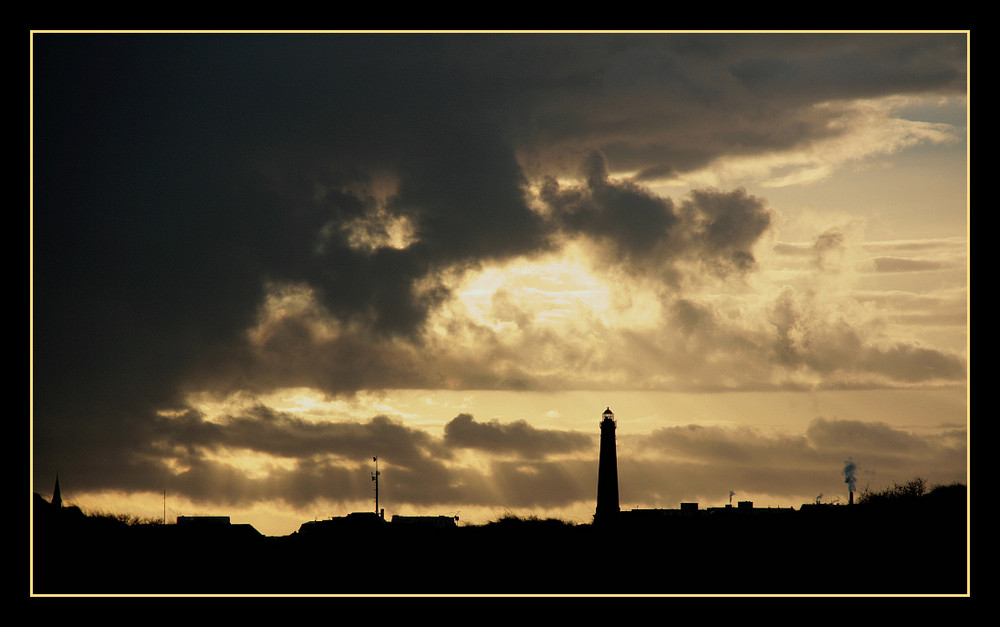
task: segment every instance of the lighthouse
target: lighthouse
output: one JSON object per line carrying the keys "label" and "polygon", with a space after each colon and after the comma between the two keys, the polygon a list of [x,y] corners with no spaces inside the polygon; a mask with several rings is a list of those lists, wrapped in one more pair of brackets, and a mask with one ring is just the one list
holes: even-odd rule
{"label": "lighthouse", "polygon": [[594,519],[594,524],[603,524],[615,520],[620,512],[616,447],[616,424],[613,413],[609,406],[604,413],[600,424],[601,434],[599,457],[599,469],[596,513]]}

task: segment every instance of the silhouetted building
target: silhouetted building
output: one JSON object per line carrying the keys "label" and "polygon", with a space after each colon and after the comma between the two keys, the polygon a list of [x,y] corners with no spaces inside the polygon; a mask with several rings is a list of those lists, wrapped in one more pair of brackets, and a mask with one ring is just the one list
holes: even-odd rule
{"label": "silhouetted building", "polygon": [[602,420],[600,424],[601,436],[599,455],[599,470],[597,500],[597,506],[594,519],[594,523],[605,523],[616,519],[620,511],[616,448],[616,424],[613,412],[609,408],[602,414]]}
{"label": "silhouetted building", "polygon": [[410,525],[431,527],[438,528],[457,528],[456,521],[457,517],[449,516],[417,516],[393,515],[390,522],[394,525]]}
{"label": "silhouetted building", "polygon": [[334,517],[322,520],[308,521],[300,525],[299,533],[329,532],[343,530],[376,529],[383,528],[387,523],[381,514],[373,512],[355,512],[343,517]]}
{"label": "silhouetted building", "polygon": [[178,516],[176,521],[178,525],[196,525],[201,527],[208,526],[230,526],[230,516]]}
{"label": "silhouetted building", "polygon": [[164,529],[176,534],[187,541],[200,542],[235,541],[262,537],[261,533],[249,524],[232,524],[229,516],[197,515],[193,516],[177,516],[177,525],[164,527]]}

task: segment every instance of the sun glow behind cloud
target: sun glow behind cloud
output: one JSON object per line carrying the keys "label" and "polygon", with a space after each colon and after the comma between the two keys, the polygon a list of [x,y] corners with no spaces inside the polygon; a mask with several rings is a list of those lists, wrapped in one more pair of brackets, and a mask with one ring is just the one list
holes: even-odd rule
{"label": "sun glow behind cloud", "polygon": [[[699,381],[736,390],[773,387],[814,388],[834,371],[821,375],[827,363],[844,362],[844,338],[874,346],[900,332],[886,303],[870,304],[883,290],[867,295],[858,286],[876,269],[872,258],[897,259],[896,270],[934,270],[902,260],[935,259],[944,267],[951,262],[949,242],[868,243],[861,222],[833,225],[810,242],[784,243],[772,237],[760,243],[756,272],[740,280],[706,279],[674,291],[645,275],[624,273],[613,265],[602,265],[601,248],[590,239],[568,239],[548,253],[440,275],[452,296],[431,313],[420,340],[427,359],[418,366],[430,379],[455,380],[454,390],[386,389],[333,394],[312,386],[291,386],[222,396],[205,390],[188,396],[187,404],[207,422],[224,427],[234,418],[247,418],[264,408],[293,420],[335,426],[350,423],[364,428],[375,415],[444,439],[447,425],[469,411],[484,428],[500,415],[499,429],[515,420],[514,405],[541,427],[540,417],[549,416],[555,429],[592,435],[587,417],[572,415],[579,404],[556,404],[549,395],[575,382],[579,389],[622,388],[665,390]],[[632,465],[683,465],[688,478],[709,463],[688,440],[686,457],[671,457],[634,439],[695,422],[708,446],[730,448],[733,442],[759,441],[761,449],[784,449],[802,424],[776,426],[774,431],[745,424],[746,397],[729,395],[733,408],[720,413],[719,404],[699,395],[673,395],[666,411],[655,403],[632,407],[619,402],[619,391],[592,402],[616,406],[626,421],[620,444],[625,476],[637,487],[643,484]],[[544,466],[499,452],[456,448],[439,464],[448,471],[445,486],[457,493],[476,493],[482,500],[511,503],[504,511],[540,511],[530,500],[519,504],[511,490],[556,473],[586,495],[594,451],[582,451],[563,457],[550,455]],[[274,283],[247,338],[262,351],[276,345],[289,325],[306,331],[312,345],[335,344],[355,332],[331,316],[307,285]],[[200,462],[243,477],[250,484],[270,481],[298,470],[298,461],[250,449],[217,447],[199,454]],[[783,379],[766,379],[753,364],[772,357],[762,340],[783,329],[789,358],[798,353],[813,370],[795,365]],[[469,389],[470,367],[487,365],[495,379],[532,381],[538,392],[495,391],[492,403],[484,403],[485,393]],[[784,503],[764,479],[754,488],[738,479],[740,497],[763,505]],[[660,505],[669,484],[644,486],[648,492],[623,492],[633,507]],[[544,510],[554,515],[585,522],[591,505],[585,502]],[[325,456],[323,466],[358,475],[358,459]],[[497,515],[496,507],[465,507],[466,521],[481,521]],[[725,498],[721,484],[713,490],[670,492],[690,499]],[[411,511],[440,513],[441,506],[413,504]],[[191,470],[179,457],[171,462],[174,474]],[[396,460],[383,456],[388,478]],[[811,501],[804,486],[795,498]]]}
{"label": "sun glow behind cloud", "polygon": [[[74,461],[78,483],[95,492],[122,486],[156,512],[155,490],[167,485],[178,513],[280,514],[282,524],[261,531],[287,533],[304,520],[370,508],[369,460],[379,454],[390,512],[493,515],[507,511],[564,513],[585,522],[593,512],[599,411],[610,405],[619,417],[624,506],[674,507],[682,499],[721,505],[731,490],[762,505],[791,505],[840,488],[839,465],[853,452],[874,479],[932,468],[948,478],[962,476],[968,345],[968,250],[964,156],[967,40],[948,36],[678,36],[444,37],[193,38],[161,49],[153,39],[48,39],[40,65],[39,233],[38,486]],[[207,96],[164,101],[132,67],[133,45],[148,55],[173,93]],[[104,91],[82,80],[96,61],[118,63]],[[127,130],[107,153],[89,149],[109,128]],[[102,98],[137,104],[134,121]],[[106,191],[101,171],[121,174]],[[78,110],[102,114],[68,124]],[[300,80],[310,96],[293,97]]]}
{"label": "sun glow behind cloud", "polygon": [[489,326],[495,330],[516,328],[520,320],[522,324],[559,325],[582,316],[595,316],[608,322],[612,312],[613,287],[594,274],[581,253],[582,244],[576,244],[556,255],[550,255],[539,259],[517,260],[502,266],[490,267],[475,273],[455,290],[457,299],[464,307],[472,321]]}

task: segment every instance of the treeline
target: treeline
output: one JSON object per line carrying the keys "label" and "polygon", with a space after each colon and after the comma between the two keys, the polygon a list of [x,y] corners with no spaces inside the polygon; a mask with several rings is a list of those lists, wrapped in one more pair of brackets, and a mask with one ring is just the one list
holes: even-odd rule
{"label": "treeline", "polygon": [[859,505],[888,507],[895,506],[903,507],[921,504],[930,506],[951,507],[957,506],[966,500],[967,488],[965,484],[958,483],[930,486],[926,480],[919,476],[905,483],[894,483],[890,486],[878,489],[872,489],[867,486],[860,491],[857,501]]}

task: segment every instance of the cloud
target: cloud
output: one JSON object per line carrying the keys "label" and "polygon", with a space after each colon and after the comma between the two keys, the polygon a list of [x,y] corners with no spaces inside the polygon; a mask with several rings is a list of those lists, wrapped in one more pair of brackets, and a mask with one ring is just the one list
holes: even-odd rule
{"label": "cloud", "polygon": [[[240,412],[211,416],[194,411],[158,418],[155,436],[111,476],[72,475],[76,493],[91,489],[142,490],[150,479],[178,499],[243,507],[266,502],[281,502],[303,512],[332,503],[351,504],[371,498],[372,456],[377,454],[382,472],[380,486],[396,508],[569,508],[592,505],[596,483],[597,434],[533,427],[528,421],[478,421],[470,414],[459,414],[447,423],[441,435],[436,437],[398,417],[376,416],[361,420],[314,419],[255,405]],[[683,500],[723,502],[729,490],[781,499],[810,497],[817,493],[838,494],[842,487],[843,460],[851,457],[857,463],[859,486],[921,475],[941,484],[958,479],[965,469],[965,433],[948,427],[921,434],[875,421],[818,418],[813,419],[803,433],[781,433],[747,425],[692,424],[658,428],[647,434],[619,433],[618,453],[623,506],[675,507]]]}
{"label": "cloud", "polygon": [[816,445],[833,450],[852,450],[869,454],[889,451],[905,455],[921,454],[929,448],[928,442],[917,436],[882,423],[870,423],[854,420],[830,420],[819,418],[810,423],[807,433],[809,440]]}
{"label": "cloud", "polygon": [[723,463],[751,467],[763,465],[794,466],[812,458],[814,452],[809,449],[806,439],[801,436],[780,436],[766,435],[749,426],[737,427],[707,426],[693,424],[684,426],[657,429],[639,445],[640,450],[649,450],[688,460],[696,460],[702,464]]}
{"label": "cloud", "polygon": [[915,260],[904,258],[881,257],[873,259],[876,272],[920,272],[937,270],[948,267],[939,262]]}
{"label": "cloud", "polygon": [[[80,356],[65,369],[159,354],[150,367],[164,371],[151,379],[172,380],[199,346],[231,343],[251,322],[269,281],[308,283],[331,314],[389,335],[413,335],[448,294],[436,273],[547,250],[553,225],[528,206],[525,187],[535,163],[555,174],[578,172],[581,155],[603,150],[606,162],[591,161],[588,187],[550,195],[562,229],[609,239],[618,258],[707,252],[712,263],[743,269],[753,258],[750,246],[768,225],[760,201],[740,192],[698,192],[680,207],[639,187],[609,178],[608,163],[626,172],[638,165],[683,170],[730,151],[761,151],[798,142],[773,134],[775,119],[788,128],[788,114],[837,93],[843,98],[900,91],[963,89],[961,38],[898,35],[886,38],[699,36],[664,37],[488,35],[474,38],[423,35],[325,36],[40,36],[36,48],[36,230],[36,269],[41,353]],[[391,221],[408,225],[408,246],[361,249],[346,226],[362,219],[377,230]],[[711,140],[737,122],[759,141]],[[65,102],[74,102],[94,114],[70,127]],[[552,160],[526,161],[523,154],[554,149],[570,151]],[[840,68],[832,83],[808,79],[816,68]],[[755,113],[752,118],[719,115],[727,109]],[[829,134],[817,125],[801,126],[802,132]],[[778,89],[778,77],[793,79],[792,87]],[[696,149],[706,154],[695,160],[682,156]],[[919,54],[920,63],[898,62]],[[80,345],[89,336],[105,340]],[[101,70],[97,90],[90,81]]]}
{"label": "cloud", "polygon": [[[711,190],[696,190],[676,208],[672,199],[661,197],[634,182],[610,180],[605,156],[594,152],[585,160],[583,185],[563,188],[550,176],[541,187],[540,196],[556,222],[570,235],[581,234],[608,246],[610,260],[641,268],[651,266],[664,273],[663,265],[672,261],[697,259],[719,274],[747,271],[754,265],[753,246],[771,224],[771,215],[763,201],[749,195],[741,188],[728,193]],[[675,268],[666,274],[678,273]]]}
{"label": "cloud", "polygon": [[858,383],[865,373],[873,375],[871,382],[894,380],[908,382],[963,379],[965,372],[964,361],[960,355],[906,343],[887,341],[874,335],[863,326],[851,320],[845,312],[835,310],[820,312],[809,294],[800,295],[787,289],[775,304],[771,320],[777,332],[773,355],[777,362],[792,369],[805,368],[819,374],[830,375],[828,380],[832,385],[842,376],[840,383],[850,385],[852,380]]}
{"label": "cloud", "polygon": [[505,424],[495,420],[478,424],[470,414],[459,414],[445,426],[445,443],[453,447],[468,448],[502,454],[511,454],[528,458],[540,458],[555,454],[576,452],[593,446],[593,437],[584,434],[537,429],[523,420]]}
{"label": "cloud", "polygon": [[[416,429],[377,419],[362,425],[316,425],[260,410],[216,424],[193,412],[192,392],[263,394],[278,388],[303,386],[338,394],[390,388],[593,389],[617,385],[645,389],[747,389],[823,385],[891,384],[960,379],[965,362],[946,352],[875,332],[851,301],[830,311],[828,297],[800,289],[754,292],[778,214],[766,201],[718,174],[750,159],[777,177],[790,162],[766,159],[776,153],[800,155],[794,169],[831,167],[954,135],[952,127],[884,122],[914,99],[965,94],[966,39],[960,35],[787,36],[597,35],[34,34],[33,47],[32,369],[34,459],[41,474],[71,463],[85,484],[135,488],[161,484],[168,450],[186,465],[175,480],[204,495],[230,485],[234,496],[290,491],[299,502],[348,489],[343,467],[313,456],[332,450],[361,465],[378,439],[409,464],[395,479],[426,502],[472,496],[487,480],[472,471],[457,474],[444,467],[453,443],[474,450],[500,446],[524,455],[494,477],[509,489],[552,462],[544,455],[583,445],[578,435],[456,418],[446,443],[424,438]],[[478,273],[582,250],[591,280],[571,296],[524,283],[495,290],[485,319],[463,308],[462,290]],[[238,448],[296,461],[294,467],[275,462],[271,479],[241,478],[214,455]],[[676,199],[652,189],[653,182],[699,179],[726,185],[695,185]],[[840,249],[817,242],[811,249],[832,276]],[[902,268],[895,251],[876,255],[875,269]],[[829,146],[844,149],[835,159],[817,159]],[[583,469],[558,476],[583,485]]]}
{"label": "cloud", "polygon": [[[213,501],[243,506],[266,501],[283,501],[296,508],[306,508],[325,502],[352,502],[366,498],[370,487],[367,482],[372,456],[378,457],[383,469],[382,489],[393,495],[394,503],[416,506],[478,504],[485,506],[525,506],[549,501],[555,492],[559,504],[589,497],[580,490],[558,490],[560,482],[577,483],[591,474],[587,463],[545,461],[546,457],[582,453],[585,459],[595,443],[592,436],[570,431],[537,429],[524,421],[477,423],[470,414],[459,414],[445,426],[443,437],[435,437],[400,420],[379,415],[363,421],[314,421],[259,405],[238,413],[211,417],[192,410],[179,415],[159,417],[154,435],[129,462],[121,462],[115,477],[95,477],[74,473],[76,490],[138,489],[152,478],[172,494],[198,502]],[[470,450],[487,454],[472,465],[458,459]],[[543,471],[548,476],[544,482],[538,480]]]}
{"label": "cloud", "polygon": [[[428,498],[428,489],[420,487],[425,480],[432,483],[447,473],[444,465],[451,457],[448,448],[425,432],[384,416],[375,416],[366,421],[310,421],[285,412],[278,412],[261,406],[242,414],[208,419],[194,412],[159,420],[158,435],[146,449],[148,457],[157,460],[164,485],[195,500],[217,498],[240,502],[279,499],[300,507],[322,500],[342,502],[365,497],[368,486],[360,481],[373,457],[388,461],[393,470],[389,486],[404,493],[417,504]],[[249,459],[248,468],[239,468],[239,459]]]}
{"label": "cloud", "polygon": [[635,456],[620,462],[623,499],[649,506],[674,507],[683,500],[706,500],[721,505],[730,489],[741,495],[752,493],[782,499],[824,493],[829,498],[847,494],[842,473],[848,458],[855,463],[855,478],[860,487],[935,475],[931,483],[948,483],[964,477],[965,453],[964,434],[931,433],[922,435],[878,422],[818,418],[811,421],[804,433],[774,433],[744,425],[713,425],[691,424],[658,429],[640,438],[625,438],[624,448],[637,450]]}

